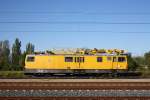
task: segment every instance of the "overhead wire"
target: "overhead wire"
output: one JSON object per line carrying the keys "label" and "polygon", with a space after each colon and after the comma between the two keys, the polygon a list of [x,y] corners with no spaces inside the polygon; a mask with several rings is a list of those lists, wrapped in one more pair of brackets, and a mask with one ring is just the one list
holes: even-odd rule
{"label": "overhead wire", "polygon": [[[150,22],[109,22],[93,21],[0,21],[0,24],[111,24],[116,25],[114,24],[119,25],[149,25],[150,23]],[[67,12],[60,12],[62,11],[57,12],[53,12],[45,11],[46,12],[40,11],[35,12],[37,11],[0,11],[0,13],[6,14],[4,13],[13,14],[88,14],[93,15],[91,14],[96,15],[150,15],[150,12],[92,12],[84,11],[86,12],[81,11]],[[68,30],[66,31],[50,31],[52,30],[48,31],[30,30],[29,31],[25,30],[20,30],[22,31],[16,30],[7,31],[3,30],[0,30],[0,32],[96,32],[113,33],[150,33],[150,32],[141,32],[137,31],[133,32],[120,32],[104,31],[84,31],[86,30],[82,31],[75,31],[77,30],[73,31]]]}
{"label": "overhead wire", "polygon": [[42,24],[150,24],[150,22],[106,22],[92,21],[0,21],[0,23],[4,23],[3,24],[7,23],[12,24],[17,23],[15,24],[19,23],[17,24],[21,23],[25,23],[24,24],[28,23],[33,24],[39,24],[37,23]]}
{"label": "overhead wire", "polygon": [[58,11],[54,12],[50,11],[0,11],[0,13],[7,14],[88,14],[92,15],[90,14],[96,15],[94,14],[99,15],[97,14],[104,15],[150,15],[150,12],[97,12],[83,11]]}
{"label": "overhead wire", "polygon": [[99,31],[101,30],[97,31],[90,31],[92,30],[88,31],[86,31],[82,30],[84,31],[70,30],[58,31],[48,30],[46,31],[42,30],[44,31],[40,30],[9,30],[11,31],[0,30],[0,32],[71,32],[69,33],[74,32],[92,32],[105,33],[150,33],[150,32],[146,31],[140,31],[142,32],[138,31]]}

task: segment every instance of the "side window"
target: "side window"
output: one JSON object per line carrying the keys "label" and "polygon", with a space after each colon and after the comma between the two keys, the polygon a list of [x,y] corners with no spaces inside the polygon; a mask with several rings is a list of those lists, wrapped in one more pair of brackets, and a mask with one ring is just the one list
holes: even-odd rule
{"label": "side window", "polygon": [[125,62],[126,61],[125,57],[118,57],[118,62]]}
{"label": "side window", "polygon": [[34,62],[35,58],[36,57],[30,56],[27,57],[27,62]]}
{"label": "side window", "polygon": [[112,61],[112,58],[111,57],[107,57],[107,61]]}
{"label": "side window", "polygon": [[113,62],[117,62],[117,57],[113,57]]}
{"label": "side window", "polygon": [[73,57],[65,57],[65,62],[73,62]]}
{"label": "side window", "polygon": [[103,62],[102,57],[97,57],[97,62],[102,62],[102,60]]}
{"label": "side window", "polygon": [[80,57],[80,62],[84,62],[84,57]]}
{"label": "side window", "polygon": [[84,57],[75,57],[74,60],[74,62],[84,62]]}

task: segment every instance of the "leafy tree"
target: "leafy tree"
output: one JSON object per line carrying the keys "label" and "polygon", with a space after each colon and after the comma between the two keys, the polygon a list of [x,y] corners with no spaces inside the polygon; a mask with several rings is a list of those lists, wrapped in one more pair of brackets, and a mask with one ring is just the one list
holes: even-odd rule
{"label": "leafy tree", "polygon": [[3,48],[4,52],[3,50],[4,54],[4,69],[7,70],[8,70],[10,62],[9,56],[10,54],[9,41],[7,40],[6,39],[3,43]]}
{"label": "leafy tree", "polygon": [[148,67],[149,69],[150,67],[150,51],[144,54],[145,59],[145,63]]}
{"label": "leafy tree", "polygon": [[136,62],[137,63],[140,70],[142,70],[144,67],[144,70],[146,65],[145,64],[145,60],[144,56],[138,56],[133,58]]}
{"label": "leafy tree", "polygon": [[136,62],[132,57],[130,53],[127,58],[128,60],[128,70],[135,71],[138,67],[139,66]]}
{"label": "leafy tree", "polygon": [[8,70],[9,69],[10,61],[9,56],[10,58],[10,54],[9,41],[7,40],[3,40],[5,41],[0,41],[0,69],[3,70]]}
{"label": "leafy tree", "polygon": [[34,45],[33,44],[29,42],[26,46],[26,54],[33,54],[34,52]]}
{"label": "leafy tree", "polygon": [[2,69],[3,63],[3,48],[2,47],[3,43],[4,42],[0,41],[0,69]]}
{"label": "leafy tree", "polygon": [[29,42],[26,46],[26,51],[23,52],[21,56],[19,64],[22,66],[23,69],[25,65],[25,60],[26,54],[33,54],[34,52],[34,45],[33,44]]}
{"label": "leafy tree", "polygon": [[21,40],[20,42],[18,38],[16,38],[15,42],[12,47],[12,66],[14,70],[21,70],[22,69],[21,66],[20,62],[21,56]]}
{"label": "leafy tree", "polygon": [[25,65],[25,62],[26,52],[24,51],[21,56],[20,64],[22,67],[23,69]]}
{"label": "leafy tree", "polygon": [[141,65],[145,65],[145,60],[143,56],[138,56],[133,58],[137,63]]}
{"label": "leafy tree", "polygon": [[29,42],[26,46],[26,51],[24,51],[21,55],[20,62],[19,62],[22,67],[23,69],[25,65],[25,60],[26,54],[33,54],[34,52],[34,45],[33,44]]}

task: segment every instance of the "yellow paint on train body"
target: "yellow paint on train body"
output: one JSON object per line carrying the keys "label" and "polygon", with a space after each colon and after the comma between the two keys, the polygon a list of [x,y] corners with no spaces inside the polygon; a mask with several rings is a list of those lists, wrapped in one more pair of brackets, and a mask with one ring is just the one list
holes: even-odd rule
{"label": "yellow paint on train body", "polygon": [[64,55],[56,55],[44,54],[40,54],[36,55],[34,54],[32,55],[27,55],[26,57],[25,64],[25,68],[28,69],[96,69],[98,70],[103,69],[101,70],[105,69],[109,70],[114,69],[123,69],[123,70],[128,68],[127,57],[127,55]]}

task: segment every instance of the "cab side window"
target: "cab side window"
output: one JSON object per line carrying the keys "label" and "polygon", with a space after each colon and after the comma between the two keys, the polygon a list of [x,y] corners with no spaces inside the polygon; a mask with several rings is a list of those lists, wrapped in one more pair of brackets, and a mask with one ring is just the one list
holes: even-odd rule
{"label": "cab side window", "polygon": [[65,62],[73,62],[73,57],[65,57]]}
{"label": "cab side window", "polygon": [[103,61],[102,57],[97,57],[97,62],[102,62]]}
{"label": "cab side window", "polygon": [[125,57],[118,57],[118,62],[125,62],[126,61]]}
{"label": "cab side window", "polygon": [[35,58],[36,57],[30,56],[27,57],[27,62],[34,62]]}

